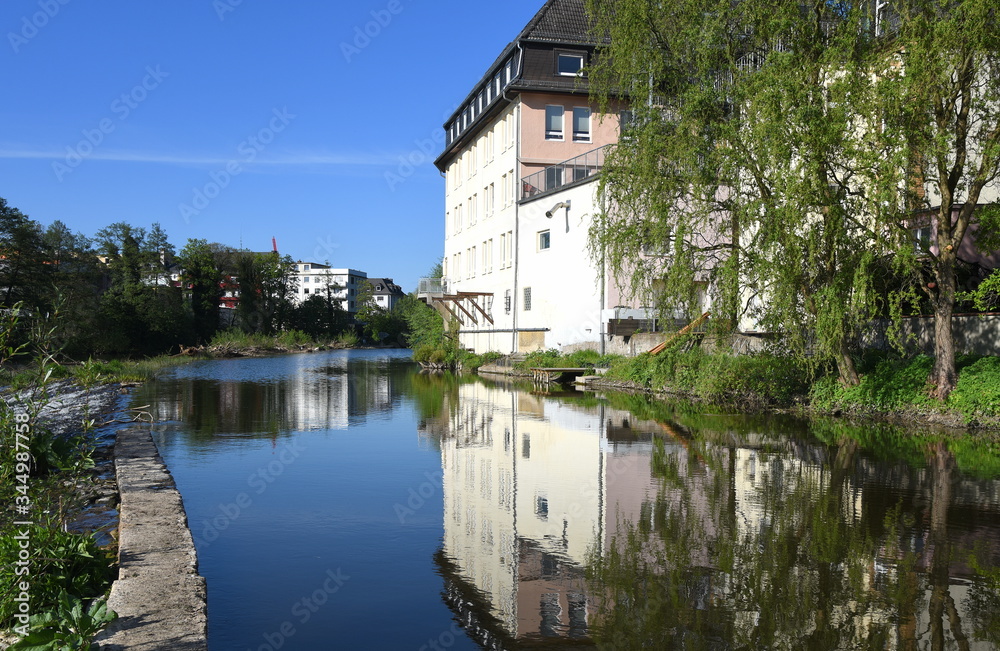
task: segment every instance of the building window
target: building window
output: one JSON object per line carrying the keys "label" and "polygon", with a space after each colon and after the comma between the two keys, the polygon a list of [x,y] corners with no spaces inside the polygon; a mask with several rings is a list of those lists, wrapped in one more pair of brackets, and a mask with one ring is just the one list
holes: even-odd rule
{"label": "building window", "polygon": [[915,251],[919,254],[930,252],[931,240],[931,226],[926,226],[917,229],[914,231],[915,241]]}
{"label": "building window", "polygon": [[303,281],[307,283],[310,282],[310,278],[309,276],[305,276],[303,279]]}
{"label": "building window", "polygon": [[523,290],[523,311],[531,311],[531,288],[526,286]]}
{"label": "building window", "polygon": [[635,127],[636,119],[634,112],[630,110],[623,110],[619,112],[619,133],[624,134]]}
{"label": "building window", "polygon": [[551,245],[550,231],[546,230],[538,233],[537,241],[538,243],[538,250],[541,251],[549,249]]}
{"label": "building window", "polygon": [[591,109],[584,107],[575,107],[573,110],[573,138],[574,142],[591,142]]}
{"label": "building window", "polygon": [[505,292],[505,302],[504,300],[505,312],[506,314],[510,314],[512,307],[512,301],[511,290],[507,289]]}
{"label": "building window", "polygon": [[548,140],[564,140],[564,106],[547,105],[545,121],[546,127],[545,138]]}
{"label": "building window", "polygon": [[540,496],[536,496],[535,513],[541,520],[548,520],[548,505],[547,498]]}
{"label": "building window", "polygon": [[310,293],[310,289],[309,288],[305,288],[303,291],[304,294],[308,294]]}
{"label": "building window", "polygon": [[557,74],[565,76],[581,76],[584,65],[584,54],[559,53],[557,59]]}
{"label": "building window", "polygon": [[309,264],[305,264],[303,265],[302,266],[302,271],[308,271],[310,270],[310,266]]}
{"label": "building window", "polygon": [[545,190],[552,190],[561,187],[563,184],[563,176],[564,168],[559,166],[552,166],[545,169]]}

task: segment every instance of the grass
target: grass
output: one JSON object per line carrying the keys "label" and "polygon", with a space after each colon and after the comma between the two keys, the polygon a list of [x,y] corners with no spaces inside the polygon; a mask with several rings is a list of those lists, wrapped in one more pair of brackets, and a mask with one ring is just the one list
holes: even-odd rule
{"label": "grass", "polygon": [[350,330],[340,333],[332,342],[325,342],[317,341],[307,334],[299,330],[284,331],[275,335],[267,335],[259,333],[247,333],[235,328],[217,333],[209,344],[209,348],[243,349],[283,350],[328,345],[334,345],[340,347],[353,347],[358,345],[360,340],[355,332]]}

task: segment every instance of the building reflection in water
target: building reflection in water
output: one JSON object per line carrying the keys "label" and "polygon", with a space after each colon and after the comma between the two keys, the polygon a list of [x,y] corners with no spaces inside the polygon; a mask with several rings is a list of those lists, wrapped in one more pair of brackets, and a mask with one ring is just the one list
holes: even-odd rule
{"label": "building reflection in water", "polygon": [[645,421],[595,398],[546,396],[483,382],[464,382],[443,393],[443,406],[423,422],[421,436],[440,441],[443,477],[444,541],[436,560],[445,582],[445,599],[469,634],[485,648],[593,647],[640,648],[653,644],[669,648],[918,648],[929,639],[967,649],[991,648],[1000,622],[1000,599],[981,576],[996,576],[1000,549],[1000,482],[960,474],[952,454],[941,445],[920,447],[924,462],[879,461],[863,451],[854,439],[795,423],[697,416]]}
{"label": "building reflection in water", "polygon": [[586,641],[593,608],[588,596],[584,567],[596,539],[604,539],[618,518],[635,519],[657,489],[650,475],[650,436],[636,438],[621,423],[628,423],[628,414],[599,405],[590,407],[483,383],[468,383],[458,387],[458,403],[423,425],[439,434],[443,469],[444,543],[437,560],[446,579],[448,603],[486,647],[525,646],[550,643],[560,639]]}
{"label": "building reflection in water", "polygon": [[[166,377],[150,388],[150,411],[157,422],[182,421],[196,434],[205,436],[228,435],[235,432],[274,435],[278,432],[313,430],[344,430],[351,424],[377,414],[388,414],[402,399],[413,366],[406,357],[383,359],[353,357],[348,351],[339,354],[301,355],[282,358],[243,359],[212,362],[213,376],[198,378],[198,362],[178,369],[178,378]],[[228,377],[216,369],[228,363],[233,373]],[[141,389],[135,400],[142,405],[143,393]]]}

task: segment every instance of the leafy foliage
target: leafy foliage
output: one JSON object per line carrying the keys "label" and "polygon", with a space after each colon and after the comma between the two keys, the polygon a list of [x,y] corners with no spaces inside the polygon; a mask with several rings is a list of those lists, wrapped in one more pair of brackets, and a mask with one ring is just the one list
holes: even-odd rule
{"label": "leafy foliage", "polygon": [[[608,160],[601,181],[607,208],[591,230],[592,249],[631,290],[667,311],[693,311],[699,286],[707,283],[718,313],[734,327],[743,315],[784,336],[788,345],[814,369],[836,363],[842,382],[858,383],[850,347],[861,327],[876,313],[896,314],[919,292],[933,307],[936,327],[935,392],[942,398],[955,386],[955,361],[950,320],[958,284],[958,257],[985,187],[1000,175],[1000,19],[991,0],[960,0],[942,10],[940,2],[892,3],[893,20],[873,16],[871,3],[775,3],[764,0],[680,0],[667,4],[646,0],[587,0],[596,30],[606,44],[589,75],[605,111],[612,112],[625,97],[634,116]],[[934,241],[914,248],[913,227],[932,225]]]}
{"label": "leafy foliage", "polygon": [[110,610],[104,598],[93,600],[88,608],[84,611],[84,604],[78,599],[64,592],[60,596],[57,607],[54,611],[47,611],[29,618],[29,634],[8,648],[19,651],[45,651],[88,650],[97,647],[90,642],[94,636],[117,618],[117,614]]}
{"label": "leafy foliage", "polygon": [[948,406],[962,413],[968,422],[996,421],[1000,416],[1000,357],[984,357],[966,365],[960,363],[960,371],[956,388],[949,396],[947,402]]}

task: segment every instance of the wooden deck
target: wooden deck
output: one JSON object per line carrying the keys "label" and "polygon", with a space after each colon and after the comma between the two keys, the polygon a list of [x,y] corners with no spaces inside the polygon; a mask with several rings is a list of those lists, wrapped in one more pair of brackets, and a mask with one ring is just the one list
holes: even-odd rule
{"label": "wooden deck", "polygon": [[544,383],[556,383],[570,381],[580,376],[593,373],[593,369],[589,368],[548,368],[534,367],[529,370],[531,370],[534,381]]}

